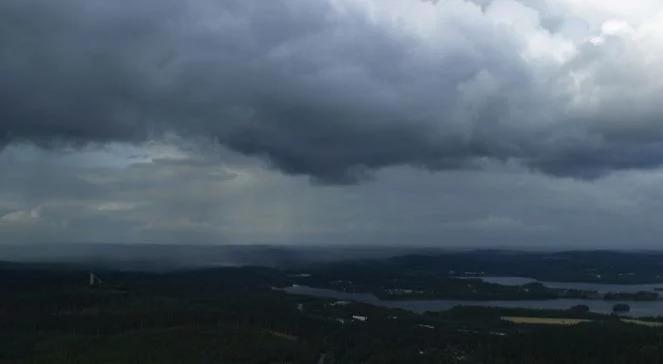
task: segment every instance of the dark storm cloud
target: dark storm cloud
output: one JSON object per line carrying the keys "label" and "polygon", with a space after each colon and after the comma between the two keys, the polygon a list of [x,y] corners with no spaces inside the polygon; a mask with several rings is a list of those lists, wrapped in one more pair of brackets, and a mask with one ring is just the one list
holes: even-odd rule
{"label": "dark storm cloud", "polygon": [[[389,9],[407,2],[370,2],[377,10],[356,1],[182,1],[8,0],[0,3],[0,143],[27,141],[45,145],[104,143],[112,141],[140,142],[172,133],[185,137],[208,137],[239,152],[265,157],[286,173],[309,175],[324,182],[345,183],[364,178],[375,169],[399,164],[435,169],[463,168],[482,158],[513,160],[554,175],[595,177],[616,169],[658,167],[663,160],[659,99],[662,87],[650,78],[651,61],[643,61],[642,48],[631,39],[608,35],[600,42],[576,41],[577,53],[555,61],[556,52],[530,54],[531,43],[543,49],[564,48],[566,41],[554,33],[578,21],[551,10],[545,1],[495,1],[476,4],[460,1],[414,2],[404,7],[418,15],[435,11],[434,20],[422,19],[425,29],[418,29],[418,17],[395,19]],[[504,27],[499,19],[504,13],[522,15],[515,24],[525,29]]]}

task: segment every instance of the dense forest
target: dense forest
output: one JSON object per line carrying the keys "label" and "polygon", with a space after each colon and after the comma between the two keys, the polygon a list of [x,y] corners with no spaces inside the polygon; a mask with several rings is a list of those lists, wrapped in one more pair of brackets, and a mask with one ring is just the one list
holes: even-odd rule
{"label": "dense forest", "polygon": [[509,276],[533,278],[546,281],[632,284],[633,283],[659,283],[663,286],[660,268],[663,263],[663,255],[650,253],[590,252],[535,253],[503,251],[471,251],[428,255],[410,255],[381,259],[350,260],[320,264],[313,264],[291,272],[295,282],[302,285],[351,292],[370,292],[383,299],[393,300],[426,299],[503,300],[529,300],[567,298],[643,301],[659,300],[659,295],[655,290],[636,292],[613,292],[601,293],[591,290],[549,288],[538,281],[519,285],[504,285],[482,281],[481,276]]}
{"label": "dense forest", "polygon": [[[159,273],[94,271],[101,283],[89,284],[89,270],[74,266],[52,265],[45,266],[5,264],[0,271],[0,363],[557,363],[663,363],[663,329],[623,322],[618,317],[593,314],[580,309],[561,311],[510,310],[472,307],[458,307],[449,311],[420,314],[357,303],[291,295],[275,289],[290,284],[290,273],[279,269],[254,267],[209,269]],[[579,318],[579,324],[571,326],[519,324],[503,320],[507,316]]]}

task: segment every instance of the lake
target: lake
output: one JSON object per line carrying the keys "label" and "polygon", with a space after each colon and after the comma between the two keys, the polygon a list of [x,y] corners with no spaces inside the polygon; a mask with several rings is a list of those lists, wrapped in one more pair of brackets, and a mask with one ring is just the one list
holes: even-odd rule
{"label": "lake", "polygon": [[[513,308],[565,310],[575,305],[583,304],[588,306],[591,312],[607,314],[611,313],[613,305],[619,302],[615,301],[577,299],[524,300],[496,300],[492,301],[456,300],[383,300],[370,293],[349,293],[340,291],[296,285],[283,289],[287,293],[354,301],[371,304],[378,306],[403,309],[419,313],[427,311],[438,311],[447,310],[457,306],[479,306]],[[631,307],[628,316],[638,317],[649,316],[663,316],[663,301],[623,301]],[[598,287],[610,291],[613,291],[609,287]],[[616,287],[621,285],[604,285]],[[568,283],[575,285],[581,283]],[[556,282],[561,285],[566,283]],[[640,287],[647,285],[636,285]],[[570,288],[567,286],[559,288]]]}

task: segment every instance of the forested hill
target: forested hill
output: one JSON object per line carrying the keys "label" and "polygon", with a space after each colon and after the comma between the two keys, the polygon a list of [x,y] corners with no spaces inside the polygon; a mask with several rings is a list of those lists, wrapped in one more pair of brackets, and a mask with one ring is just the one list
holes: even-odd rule
{"label": "forested hill", "polygon": [[347,261],[329,264],[310,266],[309,270],[347,276],[361,274],[368,276],[383,272],[393,275],[402,275],[467,276],[481,276],[485,275],[529,277],[544,281],[619,283],[654,283],[663,282],[663,253],[657,252],[576,251],[549,253],[541,253],[488,250],[422,255],[407,255],[383,259]]}

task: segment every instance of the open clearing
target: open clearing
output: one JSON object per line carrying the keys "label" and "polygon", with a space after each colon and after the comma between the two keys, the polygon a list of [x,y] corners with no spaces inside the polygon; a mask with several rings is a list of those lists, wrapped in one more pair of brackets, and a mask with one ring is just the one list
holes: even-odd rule
{"label": "open clearing", "polygon": [[[526,317],[522,316],[502,316],[501,319],[507,321],[517,324],[546,325],[560,325],[571,326],[586,322],[590,322],[593,320],[585,319],[561,318]],[[663,327],[663,322],[647,321],[631,319],[621,319],[622,322],[650,327]]]}
{"label": "open clearing", "polygon": [[527,317],[509,316],[504,316],[500,319],[507,321],[517,324],[524,324],[547,325],[561,325],[568,326],[575,325],[586,322],[590,322],[592,320],[584,319],[560,318]]}
{"label": "open clearing", "polygon": [[663,322],[646,321],[629,319],[623,319],[620,321],[627,323],[651,327],[663,327]]}
{"label": "open clearing", "polygon": [[298,339],[298,337],[280,332],[271,330],[266,330],[264,331],[273,336],[291,341],[297,341]]}

